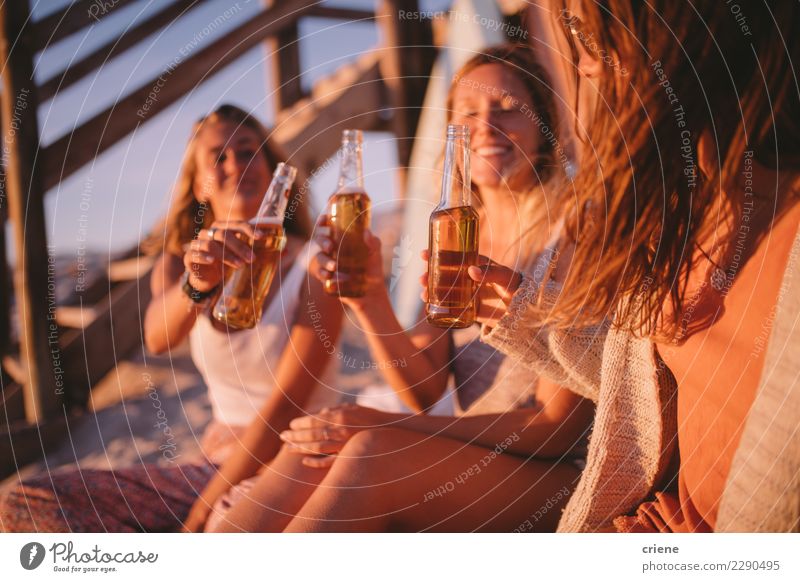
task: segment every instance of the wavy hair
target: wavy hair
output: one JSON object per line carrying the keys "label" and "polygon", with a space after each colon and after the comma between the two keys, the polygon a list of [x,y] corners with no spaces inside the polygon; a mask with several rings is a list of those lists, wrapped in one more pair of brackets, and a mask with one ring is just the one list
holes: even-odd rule
{"label": "wavy hair", "polygon": [[[604,72],[598,80],[600,97],[586,132],[594,160],[585,155],[566,200],[567,235],[575,244],[574,257],[556,308],[539,314],[546,323],[563,328],[596,323],[609,316],[633,333],[675,339],[686,307],[688,278],[698,244],[715,227],[722,183],[742,171],[746,152],[752,152],[753,159],[772,168],[790,169],[800,167],[800,98],[792,61],[800,63],[800,5],[797,1],[770,3],[760,0],[738,0],[739,16],[724,2],[686,2],[670,0],[595,0],[583,2],[583,22],[563,6],[559,18],[576,57],[576,42],[592,39],[586,50],[616,56],[630,74],[622,77],[601,61]],[[712,138],[716,161],[700,172],[697,155],[700,138]],[[728,211],[730,218],[742,214],[736,200]]]}

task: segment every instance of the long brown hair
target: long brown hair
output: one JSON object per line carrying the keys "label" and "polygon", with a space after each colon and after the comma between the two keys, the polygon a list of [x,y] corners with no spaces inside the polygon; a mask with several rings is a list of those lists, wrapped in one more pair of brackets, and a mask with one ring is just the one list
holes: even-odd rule
{"label": "long brown hair", "polygon": [[[266,128],[253,116],[235,105],[223,104],[212,112],[195,123],[184,154],[179,178],[176,184],[172,203],[168,215],[142,244],[142,249],[148,254],[156,254],[161,251],[182,257],[184,245],[197,237],[202,230],[211,226],[215,219],[210,205],[197,199],[194,190],[194,185],[196,170],[196,147],[197,137],[204,126],[211,123],[226,122],[250,128],[257,134],[261,142],[261,151],[271,172],[276,168],[278,164],[286,159]],[[308,203],[296,188],[292,188],[284,227],[287,233],[307,240],[311,237],[312,225]]]}
{"label": "long brown hair", "polygon": [[[600,98],[587,131],[591,156],[586,156],[565,200],[569,200],[567,236],[575,242],[574,258],[556,309],[539,315],[552,325],[566,327],[595,323],[610,315],[633,333],[662,335],[671,339],[677,335],[677,322],[686,308],[688,278],[697,247],[713,224],[722,181],[742,172],[745,153],[752,151],[754,160],[773,168],[796,168],[800,160],[800,100],[792,61],[800,63],[800,5],[797,1],[769,3],[764,0],[738,0],[735,13],[728,3],[655,0],[646,3],[633,0],[584,1],[580,35],[568,28],[578,20],[563,7],[560,17],[569,42],[592,40],[586,51],[616,56],[630,73],[622,78],[605,62],[599,81]],[[712,137],[718,161],[711,170],[701,174],[696,161],[700,137]]]}

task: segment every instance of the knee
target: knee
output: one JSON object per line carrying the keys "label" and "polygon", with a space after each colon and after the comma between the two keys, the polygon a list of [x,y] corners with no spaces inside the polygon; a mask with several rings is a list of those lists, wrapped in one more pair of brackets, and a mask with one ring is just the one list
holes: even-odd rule
{"label": "knee", "polygon": [[392,428],[376,428],[359,432],[349,439],[339,454],[341,459],[357,459],[367,462],[377,462],[385,459],[403,447],[400,441],[404,431]]}

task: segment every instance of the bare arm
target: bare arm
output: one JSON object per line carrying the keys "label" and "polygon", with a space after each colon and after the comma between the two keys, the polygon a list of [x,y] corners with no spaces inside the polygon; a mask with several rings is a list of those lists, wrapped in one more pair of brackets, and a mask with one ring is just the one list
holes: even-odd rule
{"label": "bare arm", "polygon": [[193,305],[180,287],[180,278],[184,271],[184,265],[182,259],[173,255],[163,254],[154,265],[151,277],[152,298],[146,310],[144,325],[145,345],[150,352],[159,354],[179,345],[192,329],[201,310]]}
{"label": "bare arm", "polygon": [[443,417],[389,413],[365,407],[346,405],[317,415],[298,418],[291,422],[291,429],[280,435],[293,451],[308,456],[303,462],[312,466],[323,466],[330,463],[331,457],[318,457],[313,455],[330,455],[339,452],[346,442],[356,433],[366,429],[390,426],[453,439],[493,449],[501,445],[504,452],[540,458],[558,458],[572,450],[584,437],[594,415],[593,404],[571,392],[546,380],[541,380],[537,394],[539,407],[509,411],[505,413],[458,417]]}
{"label": "bare arm", "polygon": [[[310,413],[304,408],[332,356],[330,346],[320,341],[317,330],[323,328],[335,346],[341,328],[342,308],[338,299],[325,294],[318,280],[310,279],[298,308],[297,320],[292,329],[290,340],[283,352],[276,373],[276,388],[243,435],[236,443],[229,457],[209,483],[193,506],[184,528],[189,531],[201,530],[214,503],[234,485],[256,474],[259,469],[276,455],[282,444],[279,434],[286,429],[293,418]],[[311,316],[316,313],[322,314],[322,319],[314,321]]]}
{"label": "bare arm", "polygon": [[[449,375],[449,331],[433,327],[426,323],[423,314],[412,332],[407,332],[400,324],[393,310],[384,278],[380,240],[368,231],[365,236],[369,251],[367,274],[367,290],[365,296],[360,298],[342,298],[341,301],[352,309],[368,341],[372,356],[388,382],[407,406],[416,412],[428,410],[440,399],[446,388]],[[316,258],[312,271],[321,281],[334,279],[337,275],[335,257],[336,251],[330,238],[318,235],[317,242],[323,250]]]}

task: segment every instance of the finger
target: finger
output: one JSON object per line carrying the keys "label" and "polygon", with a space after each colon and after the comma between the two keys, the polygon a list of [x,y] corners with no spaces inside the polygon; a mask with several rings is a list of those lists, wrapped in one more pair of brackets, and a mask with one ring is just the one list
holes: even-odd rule
{"label": "finger", "polygon": [[318,234],[314,239],[314,241],[325,254],[331,255],[335,246],[329,236],[321,234]]}
{"label": "finger", "polygon": [[246,238],[250,239],[257,238],[262,238],[266,235],[258,226],[257,224],[253,224],[248,221],[216,221],[211,227],[218,229],[218,232],[213,239],[219,241],[224,239],[223,235],[219,234],[220,232],[224,233],[237,232],[241,234]]}
{"label": "finger", "polygon": [[226,230],[223,235],[217,237],[223,238],[221,243],[224,255],[232,254],[241,260],[247,262],[251,262],[254,260],[255,256],[250,246],[238,238],[235,230]]}
{"label": "finger", "polygon": [[324,455],[322,456],[305,456],[302,460],[303,465],[313,468],[325,469],[331,467],[337,458],[337,455]]}
{"label": "finger", "polygon": [[326,426],[322,428],[317,428],[294,430],[287,430],[280,433],[280,439],[285,442],[291,444],[298,444],[318,442],[342,440],[339,429],[332,427]]}
{"label": "finger", "polygon": [[429,250],[427,249],[425,249],[421,251],[420,255],[423,261],[429,261]]}
{"label": "finger", "polygon": [[241,268],[245,263],[243,259],[229,252],[225,253],[222,243],[209,241],[208,243],[207,254],[208,254],[214,257],[214,263],[222,263],[235,268]]}
{"label": "finger", "polygon": [[336,271],[337,264],[335,260],[333,259],[327,254],[322,252],[316,254],[314,259],[317,264],[319,268],[332,273]]}

